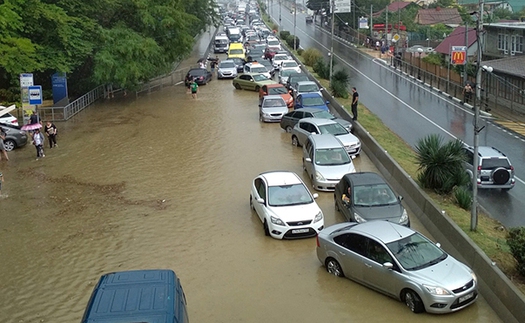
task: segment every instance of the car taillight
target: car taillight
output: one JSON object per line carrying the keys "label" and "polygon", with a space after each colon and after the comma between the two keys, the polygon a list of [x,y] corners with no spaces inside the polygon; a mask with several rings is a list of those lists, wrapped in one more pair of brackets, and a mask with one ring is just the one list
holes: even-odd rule
{"label": "car taillight", "polygon": [[514,170],[513,166],[510,166],[510,170],[513,171],[514,171]]}
{"label": "car taillight", "polygon": [[316,235],[316,242],[318,249],[320,246],[318,235]]}
{"label": "car taillight", "polygon": [[479,166],[477,168],[478,172],[481,172],[482,168],[483,167]]}
{"label": "car taillight", "polygon": [[19,122],[16,120],[17,119],[11,121],[12,124],[16,124]]}

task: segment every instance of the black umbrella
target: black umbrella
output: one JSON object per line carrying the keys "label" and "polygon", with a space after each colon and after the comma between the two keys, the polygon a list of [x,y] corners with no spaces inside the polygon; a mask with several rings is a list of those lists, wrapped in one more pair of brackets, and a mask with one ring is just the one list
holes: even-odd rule
{"label": "black umbrella", "polygon": [[201,58],[196,62],[199,63],[207,61],[206,60],[206,58]]}

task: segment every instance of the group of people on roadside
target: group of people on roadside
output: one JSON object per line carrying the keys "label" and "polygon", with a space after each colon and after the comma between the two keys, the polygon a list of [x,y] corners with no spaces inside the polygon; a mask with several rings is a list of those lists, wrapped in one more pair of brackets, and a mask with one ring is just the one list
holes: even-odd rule
{"label": "group of people on roadside", "polygon": [[[36,147],[37,157],[36,155],[37,160],[42,157],[45,157],[44,150],[44,144],[45,138],[40,129],[41,128],[37,128],[31,133],[32,139],[32,144]],[[46,121],[46,124],[43,129],[48,139],[50,149],[57,147],[57,143],[56,139],[57,133],[57,128],[54,123],[50,121]],[[39,117],[34,110],[30,118],[29,124],[42,124]]]}

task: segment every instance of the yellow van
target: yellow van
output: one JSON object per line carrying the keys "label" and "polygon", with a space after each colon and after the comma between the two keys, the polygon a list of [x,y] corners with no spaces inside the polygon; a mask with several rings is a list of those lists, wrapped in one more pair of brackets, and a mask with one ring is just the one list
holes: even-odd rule
{"label": "yellow van", "polygon": [[242,43],[231,43],[228,52],[228,59],[234,58],[238,58],[245,59],[246,53],[244,47]]}

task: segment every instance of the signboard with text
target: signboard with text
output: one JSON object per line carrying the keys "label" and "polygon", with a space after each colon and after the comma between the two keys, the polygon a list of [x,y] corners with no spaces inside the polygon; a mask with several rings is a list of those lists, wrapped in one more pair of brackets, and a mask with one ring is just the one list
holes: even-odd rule
{"label": "signboard with text", "polygon": [[32,105],[42,105],[43,101],[42,92],[42,87],[40,86],[30,86],[28,87],[29,99],[29,104]]}
{"label": "signboard with text", "polygon": [[336,13],[347,13],[351,12],[351,0],[335,0],[334,3],[335,7],[333,12]]}
{"label": "signboard with text", "polygon": [[451,51],[450,60],[451,58],[451,64],[454,65],[465,65],[467,61],[467,47],[465,46],[452,46]]}
{"label": "signboard with text", "polygon": [[359,20],[359,28],[362,29],[367,29],[369,28],[368,23],[368,18],[364,17],[360,17]]}
{"label": "signboard with text", "polygon": [[33,86],[33,74],[29,73],[24,73],[20,74],[20,81],[21,95],[22,107],[29,106],[29,95],[28,88],[29,86]]}

